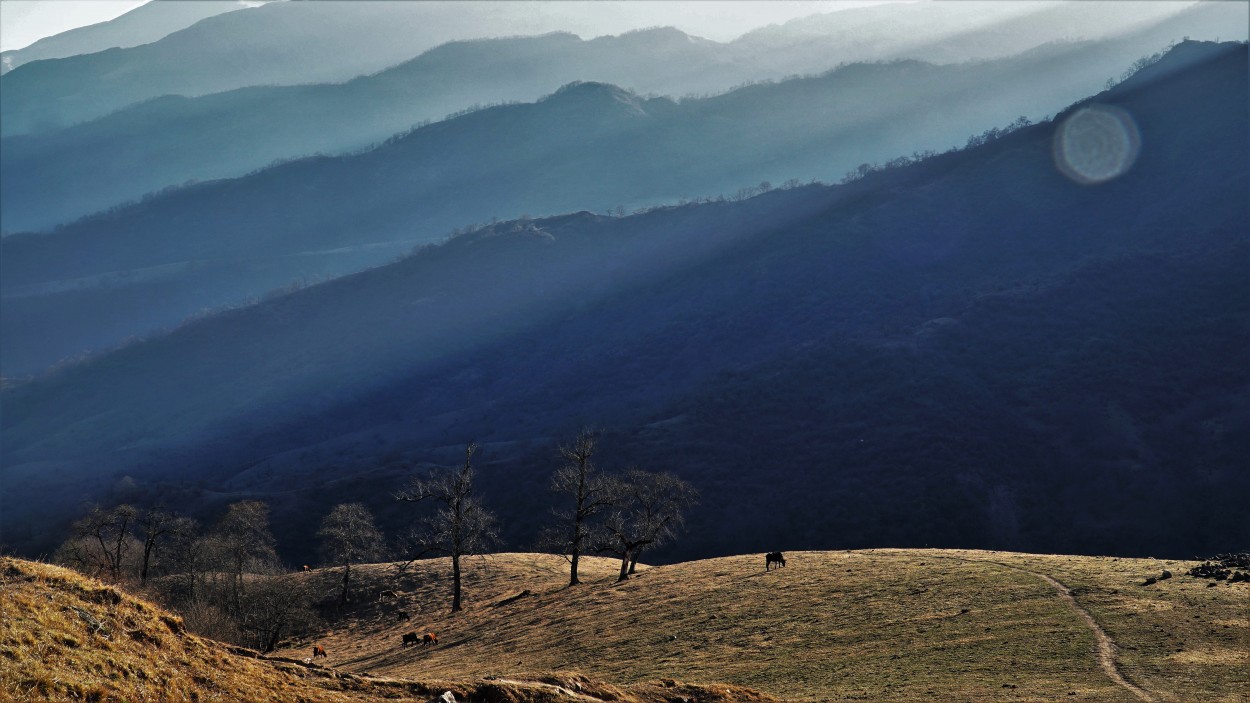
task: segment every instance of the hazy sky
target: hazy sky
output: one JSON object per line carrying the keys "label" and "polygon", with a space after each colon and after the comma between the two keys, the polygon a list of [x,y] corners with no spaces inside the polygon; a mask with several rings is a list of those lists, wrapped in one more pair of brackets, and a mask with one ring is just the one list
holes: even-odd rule
{"label": "hazy sky", "polygon": [[[628,4],[629,15],[639,10],[654,16],[653,25],[672,25],[690,33],[722,41],[731,39],[755,27],[812,14],[865,5],[879,4],[890,0],[749,0],[678,2],[642,0]],[[147,0],[0,0],[0,50],[19,49],[39,39],[77,27],[109,20],[143,4]],[[559,13],[562,7],[577,14],[574,6],[582,3],[547,2],[546,12]],[[604,3],[605,14],[620,13],[622,3]]]}
{"label": "hazy sky", "polygon": [[39,39],[77,27],[109,20],[143,4],[147,0],[0,0],[0,51],[21,48]]}

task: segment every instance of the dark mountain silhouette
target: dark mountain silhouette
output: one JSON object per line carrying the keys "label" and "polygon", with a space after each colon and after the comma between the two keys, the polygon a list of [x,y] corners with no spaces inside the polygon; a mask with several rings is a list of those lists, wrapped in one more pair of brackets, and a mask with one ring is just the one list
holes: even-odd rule
{"label": "dark mountain silhouette", "polygon": [[[1250,538],[1241,508],[1250,486],[1243,459],[1250,451],[1250,280],[1244,275],[1250,242],[1246,45],[1187,42],[1130,80],[1056,117],[971,149],[868,175],[843,186],[798,186],[745,200],[674,207],[622,219],[584,213],[488,226],[392,264],[207,319],[4,392],[5,540],[29,550],[46,544],[56,520],[90,497],[173,500],[192,509],[253,495],[270,500],[290,555],[308,547],[304,536],[329,503],[362,498],[394,521],[388,493],[417,462],[454,460],[455,447],[473,437],[485,445],[482,486],[518,544],[535,534],[557,441],[585,423],[604,430],[604,463],[674,471],[695,482],[704,496],[687,537],[670,556],[797,547],[919,546],[1006,547],[1042,552],[1189,555],[1227,549]],[[1127,113],[1140,135],[1140,153],[1126,174],[1098,185],[1077,184],[1054,166],[1056,128],[1087,105],[1108,105]],[[601,102],[620,103],[613,121],[650,114],[650,104],[592,84],[567,90],[560,108],[574,114]]]}
{"label": "dark mountain silhouette", "polygon": [[[386,71],[340,84],[253,87],[193,98],[167,95],[64,130],[5,138],[0,163],[0,195],[6,203],[0,227],[7,232],[42,229],[184,182],[238,176],[280,160],[317,153],[335,154],[364,148],[425,120],[438,119],[471,105],[532,100],[574,80],[606,82],[644,94],[682,95],[720,92],[745,82],[827,70],[843,59],[928,58],[947,60],[1018,53],[1047,38],[1071,37],[1075,26],[1087,35],[1121,28],[1127,13],[1123,3],[1074,3],[1039,12],[1030,4],[999,4],[987,15],[983,4],[924,3],[843,11],[751,34],[736,42],[720,43],[694,38],[669,27],[583,41],[570,34],[450,43]],[[1030,117],[1038,118],[1095,91],[1139,57],[1186,36],[1196,39],[1241,38],[1235,27],[1247,25],[1244,5],[1204,2],[1177,14],[1170,4],[1151,5],[1139,24],[1114,39],[1049,47],[1048,52],[1073,54],[1067,83],[1052,82],[1051,107]],[[1000,78],[1029,86],[1033,62],[1021,61],[1019,76]],[[899,30],[882,13],[912,22]],[[965,27],[957,39],[949,36],[957,24]],[[888,27],[893,41],[879,34]],[[831,27],[829,17],[843,18]],[[877,99],[862,93],[856,99]]]}
{"label": "dark mountain silhouette", "polygon": [[76,28],[41,39],[21,49],[0,52],[0,75],[31,61],[68,57],[97,52],[112,48],[125,48],[153,42],[208,17],[245,8],[245,3],[226,0],[152,0],[111,20]]}
{"label": "dark mountain silhouette", "polygon": [[1105,82],[1099,62],[1111,48],[1092,43],[1079,46],[1051,46],[1005,61],[939,66],[910,61],[848,66],[821,76],[750,86],[711,98],[675,102],[666,98],[649,99],[603,83],[575,83],[536,103],[500,106],[429,125],[359,155],[307,159],[267,169],[243,178],[198,184],[81,221],[50,234],[9,236],[0,241],[0,307],[10,332],[0,342],[0,359],[6,376],[32,372],[85,350],[100,350],[174,324],[202,311],[241,303],[300,280],[340,275],[382,263],[469,223],[587,209],[595,212],[715,194],[733,194],[745,186],[815,178],[833,182],[861,164],[964,143],[972,125],[1003,126],[1022,114],[1043,115],[1061,108]]}

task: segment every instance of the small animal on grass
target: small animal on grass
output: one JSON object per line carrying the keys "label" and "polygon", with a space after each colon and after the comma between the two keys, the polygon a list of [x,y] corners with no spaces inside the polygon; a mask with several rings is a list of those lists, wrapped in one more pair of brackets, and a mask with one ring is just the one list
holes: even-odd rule
{"label": "small animal on grass", "polygon": [[410,632],[402,635],[402,640],[401,647],[405,647],[411,644],[415,646],[421,641],[417,633],[415,632]]}
{"label": "small animal on grass", "polygon": [[328,657],[326,650],[322,646],[318,645],[314,645],[313,649],[312,658],[315,659],[319,657],[325,658]]}
{"label": "small animal on grass", "polygon": [[438,637],[436,633],[431,632],[423,634],[422,643],[422,647],[427,645],[432,646],[438,644]]}
{"label": "small animal on grass", "polygon": [[398,594],[392,590],[384,590],[379,593],[378,600],[387,599],[394,599],[398,598]]}
{"label": "small animal on grass", "polygon": [[302,570],[304,572],[310,572],[311,570],[310,566],[308,565],[303,565]]}
{"label": "small animal on grass", "polygon": [[766,555],[766,572],[775,562],[778,566],[778,568],[786,566],[786,561],[782,552],[772,552],[767,554]]}
{"label": "small animal on grass", "polygon": [[410,619],[410,613],[406,611],[398,611],[397,616],[398,620],[402,621],[406,621]]}

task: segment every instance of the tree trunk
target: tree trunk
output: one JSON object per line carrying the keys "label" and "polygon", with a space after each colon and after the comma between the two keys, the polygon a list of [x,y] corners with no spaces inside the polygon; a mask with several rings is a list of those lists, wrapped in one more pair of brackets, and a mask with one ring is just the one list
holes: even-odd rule
{"label": "tree trunk", "polygon": [[636,573],[636,567],[640,554],[642,550],[640,549],[634,552],[631,556],[629,562],[629,567],[628,572],[631,576]]}
{"label": "tree trunk", "polygon": [[580,581],[578,576],[579,554],[575,548],[571,555],[570,581],[568,585],[572,586],[579,585]]}
{"label": "tree trunk", "polygon": [[100,571],[108,570],[113,579],[116,580],[114,571],[112,567],[110,553],[107,545],[102,534],[98,533],[97,532],[96,537],[101,549],[102,556],[104,563]]}
{"label": "tree trunk", "polygon": [[262,653],[268,653],[274,651],[277,647],[281,635],[282,627],[278,626],[273,631],[267,640]]}
{"label": "tree trunk", "polygon": [[344,566],[344,574],[339,602],[340,608],[346,605],[348,601],[349,588],[350,582],[350,561],[345,561]]}
{"label": "tree trunk", "polygon": [[122,561],[122,555],[124,540],[126,536],[125,527],[126,523],[124,521],[119,528],[117,541],[114,554],[112,558],[114,575],[114,580],[120,580]]}
{"label": "tree trunk", "polygon": [[145,583],[148,575],[151,554],[155,544],[155,540],[149,537],[149,538],[145,540],[143,560],[141,565],[140,578],[141,583]]}
{"label": "tree trunk", "polygon": [[453,593],[452,612],[454,613],[461,610],[461,580],[460,555],[456,554],[452,555],[453,575]]}
{"label": "tree trunk", "polygon": [[628,580],[629,576],[628,572],[630,561],[630,554],[627,550],[621,561],[620,570],[618,578],[618,582]]}

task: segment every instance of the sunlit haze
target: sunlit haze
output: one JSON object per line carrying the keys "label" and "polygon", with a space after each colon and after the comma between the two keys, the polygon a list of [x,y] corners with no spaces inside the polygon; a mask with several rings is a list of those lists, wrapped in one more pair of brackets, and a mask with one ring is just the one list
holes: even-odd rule
{"label": "sunlit haze", "polygon": [[[531,2],[536,16],[566,16],[570,22],[569,30],[595,34],[614,33],[622,28],[634,28],[658,25],[671,25],[688,32],[717,40],[728,40],[756,27],[817,13],[885,3],[889,0],[776,0],[718,1],[695,3],[669,2]],[[107,21],[145,4],[145,0],[0,0],[0,50],[8,51],[22,48],[36,41],[74,28]]]}

